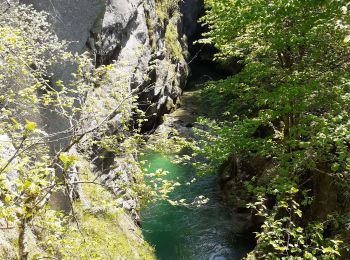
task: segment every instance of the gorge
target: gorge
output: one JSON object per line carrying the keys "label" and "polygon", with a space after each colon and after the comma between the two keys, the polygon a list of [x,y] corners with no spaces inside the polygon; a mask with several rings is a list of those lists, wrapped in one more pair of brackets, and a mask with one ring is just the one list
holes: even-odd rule
{"label": "gorge", "polygon": [[348,259],[350,250],[350,209],[349,205],[350,183],[350,107],[350,32],[349,3],[345,0],[306,1],[286,0],[261,1],[245,0],[0,0],[0,259],[311,259]]}
{"label": "gorge", "polygon": [[[72,248],[68,255],[84,259],[88,257],[107,258],[132,251],[133,259],[147,259],[152,253],[148,246],[142,246],[143,242],[138,228],[140,202],[131,187],[136,179],[132,176],[139,172],[135,155],[112,152],[112,148],[100,148],[100,142],[105,135],[113,136],[120,132],[129,131],[119,123],[124,119],[119,115],[111,116],[111,109],[118,100],[113,97],[114,88],[118,88],[128,91],[139,90],[137,106],[145,112],[142,128],[142,133],[153,132],[161,122],[164,114],[174,111],[179,105],[182,92],[186,85],[189,69],[187,62],[201,60],[196,56],[204,54],[193,44],[200,34],[198,20],[205,10],[203,1],[191,0],[181,2],[124,0],[120,1],[31,1],[25,0],[17,2],[2,2],[2,11],[10,16],[3,18],[3,27],[11,18],[14,23],[26,22],[24,14],[33,10],[47,12],[35,14],[27,26],[33,26],[37,19],[47,19],[46,29],[57,36],[57,40],[67,42],[67,52],[80,54],[87,51],[96,68],[110,65],[113,73],[107,72],[107,79],[98,83],[87,94],[84,103],[74,105],[79,108],[79,115],[65,116],[53,109],[43,108],[34,114],[23,118],[34,122],[35,126],[44,130],[49,136],[47,144],[52,155],[62,157],[61,151],[72,153],[79,159],[72,169],[81,177],[74,177],[75,182],[82,182],[75,188],[59,189],[51,194],[47,201],[54,210],[62,210],[73,217],[78,229],[69,234],[67,240],[75,238],[79,232],[96,235],[81,245],[70,242]],[[24,227],[19,254],[13,245],[18,234],[14,229],[1,229],[1,257],[12,258],[30,259],[45,253],[45,246],[41,247],[38,232],[33,220],[34,216],[23,219],[32,227]],[[49,84],[58,91],[63,84],[69,86],[74,79],[73,73],[82,65],[69,60],[50,64],[45,72],[50,75]],[[77,137],[85,140],[82,144],[75,142],[70,129],[77,118],[86,118],[81,123],[89,130]],[[196,256],[192,253],[178,257],[169,251],[169,257],[176,259],[191,257],[198,258],[210,256],[210,252]],[[120,236],[117,241],[124,240],[121,253],[119,246],[114,243],[108,246],[108,238],[113,235]],[[218,214],[229,212],[219,201],[219,194],[212,197],[218,202],[210,208],[220,207]],[[210,177],[207,184],[209,191],[213,188],[213,193],[218,193],[216,181]],[[109,220],[113,207],[122,208],[125,212]],[[18,172],[5,173],[10,181],[20,177]],[[112,233],[104,235],[104,231],[91,226],[97,224],[104,228],[110,229]],[[100,201],[108,199],[116,202],[99,207]],[[101,188],[83,183],[96,181],[102,184]],[[95,144],[86,141],[90,132],[97,132],[92,135]],[[61,170],[56,171],[59,179],[67,181]],[[75,193],[82,203],[74,202],[71,192]],[[198,78],[203,77],[202,73],[194,66]],[[90,246],[95,242],[100,243],[100,247],[94,248]],[[125,242],[138,244],[138,246],[125,246]],[[226,227],[230,225],[229,213],[226,218]],[[98,128],[107,119],[107,127]],[[1,155],[5,160],[12,153]],[[22,4],[33,7],[20,9]],[[142,220],[143,225],[147,229],[147,221]],[[127,104],[126,110],[135,109]],[[5,217],[3,225],[8,225]],[[173,237],[163,237],[170,241]],[[158,222],[157,216],[151,217]],[[226,250],[231,250],[228,243]],[[104,250],[105,246],[113,248]],[[119,227],[115,229],[113,222]],[[188,175],[194,175],[191,170]],[[78,238],[76,243],[82,243]],[[18,121],[25,119],[19,117]],[[209,65],[208,72],[212,69]]]}
{"label": "gorge", "polygon": [[[187,205],[173,205],[167,201],[159,201],[155,203],[150,203],[145,209],[141,209],[141,224],[146,241],[155,246],[156,259],[242,259],[254,246],[255,242],[253,233],[249,229],[250,224],[249,214],[237,212],[222,199],[222,192],[219,186],[219,178],[217,174],[197,175],[194,167],[190,165],[176,164],[171,161],[177,154],[171,153],[162,154],[146,151],[142,159],[146,161],[145,169],[150,173],[162,169],[169,172],[164,178],[171,181],[175,181],[182,184],[169,194],[169,201],[185,200]],[[178,131],[178,138],[192,138],[196,135],[192,129],[196,124],[196,119],[205,113],[198,99],[202,84],[209,80],[219,80],[228,74],[219,69],[217,64],[197,58],[190,66],[190,74],[187,85],[181,99],[181,106],[168,116],[151,138],[151,142],[157,142],[160,138],[164,138],[164,133],[169,137],[173,131]],[[199,201],[204,197],[208,200],[202,205],[197,205],[193,202]]]}

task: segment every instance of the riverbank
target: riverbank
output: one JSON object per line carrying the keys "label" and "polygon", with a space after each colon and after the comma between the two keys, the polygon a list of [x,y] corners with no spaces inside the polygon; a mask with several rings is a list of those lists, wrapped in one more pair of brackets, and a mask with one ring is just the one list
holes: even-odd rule
{"label": "riverbank", "polygon": [[[155,247],[157,259],[242,259],[254,246],[254,236],[246,230],[249,222],[249,215],[244,213],[238,214],[236,210],[229,207],[222,198],[222,193],[219,186],[219,175],[210,175],[198,176],[193,167],[186,165],[178,165],[171,162],[175,155],[176,148],[163,145],[163,151],[166,155],[151,152],[146,154],[142,159],[147,161],[146,170],[149,174],[160,168],[169,172],[165,179],[169,181],[175,181],[181,184],[169,195],[169,200],[185,200],[188,206],[175,206],[166,201],[160,201],[141,210],[141,218],[143,233],[146,241]],[[210,66],[197,63],[188,82],[187,88],[182,95],[180,107],[170,114],[164,117],[164,121],[150,138],[149,143],[160,146],[164,139],[168,140],[175,137],[189,140],[197,138],[193,130],[195,126],[205,130],[205,126],[197,123],[197,118],[210,112],[203,109],[203,105],[200,101],[201,84],[213,79],[218,79],[221,75]],[[198,206],[190,203],[197,201],[203,197],[209,200],[205,204]]]}

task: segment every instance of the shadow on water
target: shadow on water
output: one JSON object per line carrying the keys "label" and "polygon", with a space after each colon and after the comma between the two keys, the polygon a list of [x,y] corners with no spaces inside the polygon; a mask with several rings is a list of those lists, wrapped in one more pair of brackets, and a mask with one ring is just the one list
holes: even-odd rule
{"label": "shadow on water", "polygon": [[[200,207],[173,206],[164,201],[158,202],[141,210],[141,218],[143,233],[146,240],[155,247],[157,258],[161,260],[234,260],[242,259],[254,246],[255,241],[252,233],[241,233],[245,230],[244,223],[233,211],[224,204],[221,199],[217,175],[196,176],[193,168],[185,165],[176,165],[172,163],[171,159],[156,153],[148,153],[142,159],[148,162],[147,171],[151,173],[160,168],[169,172],[167,179],[179,181],[182,185],[175,189],[170,196],[171,200],[185,199],[189,202],[202,195],[210,199],[208,203]],[[218,67],[216,63],[198,58],[191,63],[191,73],[182,100],[182,106],[171,115],[174,122],[178,122],[177,126],[186,127],[193,124],[198,116],[202,115],[204,111],[198,105],[198,94],[201,90],[202,84],[209,81],[226,78],[230,74]],[[198,179],[190,185],[185,184],[194,178]],[[171,126],[176,127],[176,124]]]}
{"label": "shadow on water", "polygon": [[[155,247],[157,258],[161,260],[188,260],[192,259],[205,260],[241,259],[253,246],[253,240],[250,234],[239,233],[235,224],[235,218],[227,207],[222,202],[219,195],[219,188],[217,184],[217,176],[210,175],[201,177],[196,176],[192,168],[188,166],[181,166],[173,164],[169,159],[159,154],[154,153],[146,154],[143,159],[148,161],[148,172],[153,172],[160,168],[169,171],[167,179],[175,180],[179,181],[183,185],[176,188],[170,196],[171,200],[182,199],[192,201],[198,196],[203,195],[209,198],[209,202],[203,206],[197,207],[172,206],[167,202],[158,202],[142,210],[141,214],[143,231],[146,240]],[[198,179],[193,184],[187,185],[184,183],[189,182],[194,178]]]}

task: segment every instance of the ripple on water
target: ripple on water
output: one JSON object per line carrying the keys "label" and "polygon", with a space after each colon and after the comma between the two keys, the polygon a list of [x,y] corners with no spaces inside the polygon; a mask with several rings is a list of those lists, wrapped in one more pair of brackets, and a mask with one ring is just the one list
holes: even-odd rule
{"label": "ripple on water", "polygon": [[[222,203],[219,196],[219,190],[215,176],[206,176],[199,178],[192,186],[180,186],[172,193],[172,199],[177,198],[184,198],[189,201],[193,200],[196,196],[203,195],[210,199],[207,205],[199,208],[189,208],[177,206],[175,207],[165,202],[159,202],[144,209],[141,212],[143,232],[146,240],[156,248],[156,252],[158,259],[165,260],[203,260],[207,259],[212,260],[231,260],[240,259],[252,248],[252,241],[247,235],[235,233],[235,224],[234,219],[230,212]],[[172,164],[169,160],[158,154],[151,154],[142,159],[149,161],[149,166],[148,171],[152,172],[159,168],[169,171],[169,178],[174,179],[179,178],[184,183],[193,178],[194,176],[193,170],[189,167],[182,167]]]}

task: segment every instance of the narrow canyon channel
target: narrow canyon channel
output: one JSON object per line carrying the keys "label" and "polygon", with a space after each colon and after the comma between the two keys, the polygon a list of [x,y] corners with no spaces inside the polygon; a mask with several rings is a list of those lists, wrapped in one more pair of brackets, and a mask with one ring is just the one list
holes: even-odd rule
{"label": "narrow canyon channel", "polygon": [[[160,168],[169,172],[165,179],[174,180],[184,185],[176,187],[170,196],[171,201],[183,199],[190,202],[202,195],[209,199],[208,203],[199,207],[173,206],[164,200],[151,205],[141,211],[142,228],[145,240],[155,247],[157,258],[161,260],[206,260],[242,259],[254,246],[254,238],[251,233],[243,232],[244,228],[239,216],[236,216],[233,210],[227,207],[221,199],[217,175],[197,176],[193,168],[187,165],[178,165],[171,162],[172,158],[156,153],[148,153],[142,159],[147,161],[146,167],[148,172],[154,172]],[[175,124],[179,121],[184,127],[191,125],[196,116],[194,111],[195,102],[193,96],[194,92],[200,91],[200,84],[211,79],[217,79],[223,76],[211,66],[213,65],[200,62],[192,65],[192,75],[189,79],[188,85],[183,97],[182,106],[170,116]],[[187,186],[193,179],[197,180]]]}

